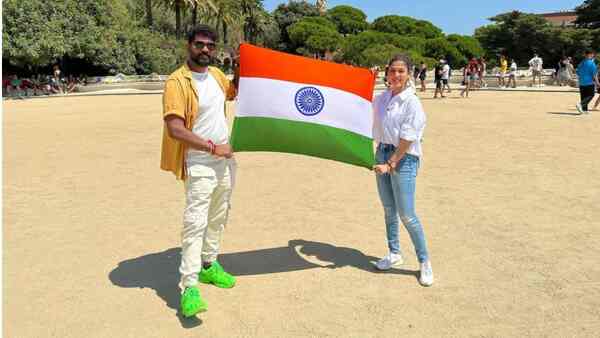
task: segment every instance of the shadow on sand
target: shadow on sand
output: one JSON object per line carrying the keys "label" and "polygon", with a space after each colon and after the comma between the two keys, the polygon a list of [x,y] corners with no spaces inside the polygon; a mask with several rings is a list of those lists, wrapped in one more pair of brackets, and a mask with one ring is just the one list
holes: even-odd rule
{"label": "shadow on sand", "polygon": [[[373,273],[389,273],[413,276],[418,279],[418,271],[395,269],[384,272],[377,271],[373,265],[377,258],[365,255],[360,251],[352,248],[340,247],[325,243],[302,240],[289,240],[288,246],[250,251],[221,254],[218,259],[225,269],[235,276],[259,275],[313,269],[332,269],[346,267],[351,267]],[[178,268],[180,261],[180,248],[172,248],[162,252],[154,253],[122,261],[109,274],[110,281],[117,286],[127,288],[152,288],[160,298],[164,300],[168,307],[177,311],[177,316],[184,328],[192,328],[203,324],[199,318],[184,318],[179,312],[179,275]],[[320,263],[311,263],[312,258]]]}
{"label": "shadow on sand", "polygon": [[577,112],[547,112],[547,114],[558,115],[576,116],[578,116],[583,115]]}

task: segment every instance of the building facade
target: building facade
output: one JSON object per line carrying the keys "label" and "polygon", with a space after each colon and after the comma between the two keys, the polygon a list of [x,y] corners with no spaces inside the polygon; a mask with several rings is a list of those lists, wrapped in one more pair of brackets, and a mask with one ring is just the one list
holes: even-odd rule
{"label": "building facade", "polygon": [[551,23],[556,26],[563,26],[561,27],[573,26],[577,16],[575,11],[562,11],[558,12],[546,13],[538,14]]}

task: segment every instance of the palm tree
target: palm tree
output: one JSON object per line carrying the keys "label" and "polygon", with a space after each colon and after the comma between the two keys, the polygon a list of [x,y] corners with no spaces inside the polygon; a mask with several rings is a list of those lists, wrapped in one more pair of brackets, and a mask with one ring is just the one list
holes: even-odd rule
{"label": "palm tree", "polygon": [[222,41],[227,44],[228,32],[228,28],[236,24],[240,19],[241,14],[240,11],[239,1],[235,0],[214,0],[215,5],[216,9],[215,16],[215,26],[217,31],[222,33]]}
{"label": "palm tree", "polygon": [[256,43],[258,37],[264,33],[265,25],[265,19],[264,15],[266,14],[261,0],[240,0],[239,4],[241,8],[241,12],[244,18],[243,22],[244,40],[248,41],[252,43]]}
{"label": "palm tree", "polygon": [[182,12],[187,6],[191,6],[193,10],[192,15],[193,23],[195,24],[198,9],[207,10],[211,10],[216,11],[216,8],[214,4],[214,0],[163,0],[165,7],[174,9],[176,17],[176,36],[178,39],[181,38],[182,33],[181,26],[182,16]]}

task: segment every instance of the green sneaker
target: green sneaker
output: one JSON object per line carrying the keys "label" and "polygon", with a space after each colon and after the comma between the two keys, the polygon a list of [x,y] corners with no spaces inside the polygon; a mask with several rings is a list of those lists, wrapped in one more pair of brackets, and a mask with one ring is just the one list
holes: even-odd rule
{"label": "green sneaker", "polygon": [[214,261],[209,269],[202,269],[199,275],[199,281],[203,283],[212,284],[218,287],[223,288],[232,288],[235,284],[236,280],[232,275],[224,271],[223,267],[217,262],[219,261]]}
{"label": "green sneaker", "polygon": [[201,298],[199,290],[197,286],[192,287],[186,287],[181,297],[181,311],[184,317],[191,317],[195,315],[200,312],[203,312],[207,310],[207,305],[205,301]]}

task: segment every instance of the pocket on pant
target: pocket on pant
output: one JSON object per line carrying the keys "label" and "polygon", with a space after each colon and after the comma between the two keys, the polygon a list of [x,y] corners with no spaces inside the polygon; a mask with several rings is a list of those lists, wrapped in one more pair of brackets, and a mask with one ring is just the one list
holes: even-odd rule
{"label": "pocket on pant", "polygon": [[216,172],[214,169],[207,166],[199,165],[194,165],[186,168],[186,173],[188,177],[214,177],[216,176]]}
{"label": "pocket on pant", "polygon": [[386,162],[385,157],[385,152],[378,146],[376,151],[375,158],[376,164],[383,164]]}

